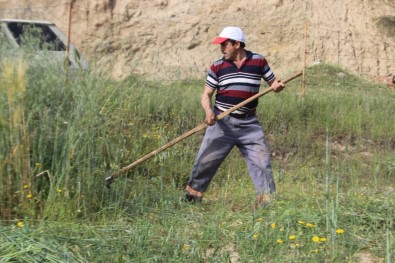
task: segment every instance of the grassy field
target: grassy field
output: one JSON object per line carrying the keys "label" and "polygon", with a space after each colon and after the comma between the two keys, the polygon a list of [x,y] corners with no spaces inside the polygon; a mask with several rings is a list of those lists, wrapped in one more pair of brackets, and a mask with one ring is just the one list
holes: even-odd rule
{"label": "grassy field", "polygon": [[278,191],[272,204],[267,209],[255,211],[251,208],[256,196],[245,164],[238,151],[234,150],[222,166],[213,181],[203,203],[191,205],[180,200],[203,134],[196,134],[117,178],[110,190],[105,187],[104,178],[137,159],[200,124],[204,120],[199,100],[205,80],[165,83],[146,82],[132,76],[122,81],[110,81],[88,73],[73,73],[67,81],[61,69],[33,57],[21,59],[17,55],[11,58],[3,54],[1,63],[0,102],[0,262],[367,262],[393,262],[395,258],[394,246],[395,180],[395,91],[382,85],[372,84],[333,66],[319,65],[308,69],[305,95],[300,95],[300,80],[293,80],[281,94],[270,93],[261,98],[258,112],[273,154],[273,168]]}

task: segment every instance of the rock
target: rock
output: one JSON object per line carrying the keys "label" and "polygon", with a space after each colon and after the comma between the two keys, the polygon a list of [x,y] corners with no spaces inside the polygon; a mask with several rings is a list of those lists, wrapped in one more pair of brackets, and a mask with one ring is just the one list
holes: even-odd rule
{"label": "rock", "polygon": [[389,86],[395,86],[395,72],[393,72],[388,74],[387,75],[385,81],[388,87]]}
{"label": "rock", "polygon": [[337,75],[338,78],[342,78],[346,77],[346,74],[344,72],[341,72],[337,73]]}

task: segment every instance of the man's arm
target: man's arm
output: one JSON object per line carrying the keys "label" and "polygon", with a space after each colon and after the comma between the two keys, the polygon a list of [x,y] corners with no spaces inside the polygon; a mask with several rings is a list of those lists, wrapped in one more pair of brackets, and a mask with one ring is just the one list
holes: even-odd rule
{"label": "man's arm", "polygon": [[201,97],[201,104],[205,113],[206,117],[205,118],[205,123],[210,126],[215,124],[215,115],[212,109],[212,107],[211,100],[215,90],[207,86],[205,86],[204,91]]}
{"label": "man's arm", "polygon": [[274,93],[275,92],[279,92],[283,90],[285,86],[285,85],[282,81],[275,78],[268,82],[268,83],[271,88],[273,88]]}

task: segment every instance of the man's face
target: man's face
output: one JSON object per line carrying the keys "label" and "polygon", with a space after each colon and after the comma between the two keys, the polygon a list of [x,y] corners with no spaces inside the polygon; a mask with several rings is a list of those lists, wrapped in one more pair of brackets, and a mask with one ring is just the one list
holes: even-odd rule
{"label": "man's face", "polygon": [[220,48],[225,60],[233,61],[236,59],[237,51],[237,42],[234,44],[232,44],[228,39],[220,44]]}

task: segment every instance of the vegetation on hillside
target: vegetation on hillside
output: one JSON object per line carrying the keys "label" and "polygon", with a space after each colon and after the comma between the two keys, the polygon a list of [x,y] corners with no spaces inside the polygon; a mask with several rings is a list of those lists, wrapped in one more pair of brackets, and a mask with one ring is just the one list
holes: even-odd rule
{"label": "vegetation on hillside", "polygon": [[376,22],[378,27],[381,32],[388,35],[388,36],[395,37],[395,16],[383,16],[383,17],[378,18]]}

